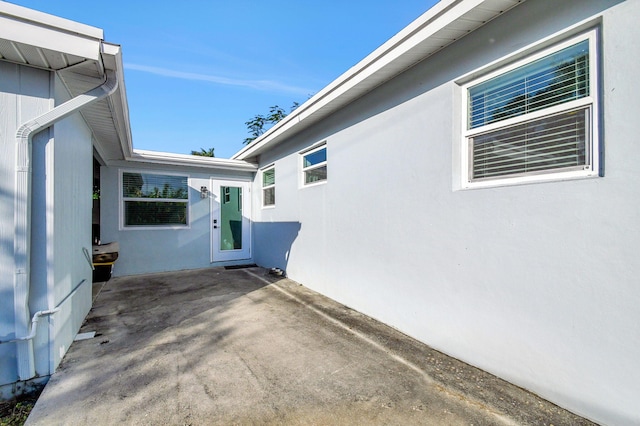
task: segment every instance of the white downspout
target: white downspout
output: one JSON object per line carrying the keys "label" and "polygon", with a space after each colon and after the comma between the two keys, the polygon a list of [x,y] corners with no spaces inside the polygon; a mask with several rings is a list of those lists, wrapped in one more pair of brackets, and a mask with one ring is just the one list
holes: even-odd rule
{"label": "white downspout", "polygon": [[[30,270],[31,212],[31,165],[32,139],[35,134],[85,107],[110,95],[117,90],[118,84],[115,71],[107,70],[105,83],[60,105],[40,116],[23,124],[16,132],[16,179],[14,205],[14,223],[15,227],[14,242],[14,260],[15,264],[14,287],[14,301],[15,335],[28,337],[34,331],[28,330],[31,317],[28,302],[30,290]],[[32,338],[24,340],[17,336],[17,357],[18,375],[20,380],[27,380],[35,377],[35,368],[33,344]]]}

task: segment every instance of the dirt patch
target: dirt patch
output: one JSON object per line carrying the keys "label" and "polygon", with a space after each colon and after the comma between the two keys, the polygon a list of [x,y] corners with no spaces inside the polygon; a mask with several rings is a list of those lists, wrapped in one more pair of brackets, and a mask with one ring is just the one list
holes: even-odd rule
{"label": "dirt patch", "polygon": [[0,426],[20,426],[24,425],[40,394],[41,390],[27,395],[23,395],[12,400],[0,402]]}

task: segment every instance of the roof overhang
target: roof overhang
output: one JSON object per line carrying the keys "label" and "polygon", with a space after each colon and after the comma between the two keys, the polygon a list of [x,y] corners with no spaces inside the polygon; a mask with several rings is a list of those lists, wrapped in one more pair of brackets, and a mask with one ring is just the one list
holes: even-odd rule
{"label": "roof overhang", "polygon": [[185,167],[197,167],[239,172],[254,172],[258,169],[257,165],[245,161],[192,155],[161,152],[144,150],[133,150],[131,157],[127,158],[127,161],[132,162],[151,164],[167,165]]}
{"label": "roof overhang", "polygon": [[233,159],[248,160],[256,157],[270,148],[300,132],[347,105],[408,69],[470,33],[525,0],[442,0],[361,61],[339,77],[250,144],[234,155]]}
{"label": "roof overhang", "polygon": [[82,24],[16,5],[0,1],[0,60],[55,72],[63,83],[72,98],[87,92],[105,83],[107,69],[115,72],[119,86],[112,95],[81,110],[82,115],[93,133],[94,145],[102,162],[123,159],[131,155],[132,145],[121,52],[120,46],[104,42],[102,29]]}
{"label": "roof overhang", "polygon": [[103,39],[103,30],[5,2],[0,2],[0,58],[9,61],[52,70],[59,70],[87,60],[100,61],[100,43]]}

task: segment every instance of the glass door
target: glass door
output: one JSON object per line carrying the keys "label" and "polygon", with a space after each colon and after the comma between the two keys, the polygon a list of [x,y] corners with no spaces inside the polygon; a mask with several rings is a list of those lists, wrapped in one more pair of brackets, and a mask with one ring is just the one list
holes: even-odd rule
{"label": "glass door", "polygon": [[211,242],[211,262],[235,260],[250,259],[251,255],[250,248],[250,204],[249,183],[246,182],[211,180],[211,200],[212,206],[211,211],[212,235]]}

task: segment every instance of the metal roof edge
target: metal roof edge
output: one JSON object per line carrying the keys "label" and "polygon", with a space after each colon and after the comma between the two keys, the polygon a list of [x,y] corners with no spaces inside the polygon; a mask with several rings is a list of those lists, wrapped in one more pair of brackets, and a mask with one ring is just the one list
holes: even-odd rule
{"label": "metal roof edge", "polygon": [[132,155],[125,160],[128,162],[139,162],[155,164],[195,167],[215,168],[216,169],[249,172],[254,172],[258,169],[257,165],[246,161],[211,157],[207,157],[185,154],[179,154],[156,151],[142,150],[134,149]]}
{"label": "metal roof edge", "polygon": [[[372,82],[370,90],[387,81],[434,53],[418,58],[410,58],[405,66],[398,66],[384,79],[373,77],[384,67],[388,68],[403,55],[408,58],[412,49],[417,51],[419,44],[426,41],[439,30],[445,29],[459,20],[470,11],[486,4],[505,4],[505,8],[482,24],[480,26],[525,0],[441,0],[423,14],[312,97],[254,141],[233,155],[231,159],[245,159],[255,157],[271,146],[277,144],[283,139],[296,133],[296,129],[301,130],[307,126],[299,125],[305,121],[310,125],[314,115],[318,117],[321,109],[325,110],[323,116],[336,111],[364,94],[349,96],[356,86],[368,80]],[[456,40],[455,38],[441,48]]]}
{"label": "metal roof edge", "polygon": [[[103,62],[106,68],[113,64],[119,81],[118,92],[119,96],[110,98],[115,115],[114,122],[118,132],[124,158],[130,157],[133,153],[133,141],[131,129],[125,82],[124,69],[121,47],[112,43],[104,42],[101,44],[102,50]],[[112,57],[112,61],[107,60]],[[118,102],[114,102],[117,98]]]}
{"label": "metal roof edge", "polygon": [[20,6],[0,1],[0,38],[10,42],[27,45],[91,60],[99,60],[100,44],[104,37],[101,29],[76,22]]}
{"label": "metal roof edge", "polygon": [[4,15],[18,20],[30,22],[37,25],[50,27],[50,28],[100,40],[104,38],[104,34],[102,29],[53,15],[3,1],[0,1],[0,15]]}

